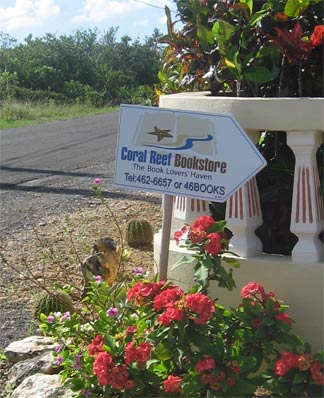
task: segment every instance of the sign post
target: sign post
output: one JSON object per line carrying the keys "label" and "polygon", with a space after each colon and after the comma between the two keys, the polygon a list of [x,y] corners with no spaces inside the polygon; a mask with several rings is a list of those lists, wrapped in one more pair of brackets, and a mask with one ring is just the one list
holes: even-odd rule
{"label": "sign post", "polygon": [[247,135],[231,115],[224,115],[128,105],[121,105],[116,158],[116,164],[115,185],[122,188],[164,193],[161,259],[159,264],[161,277],[166,278],[172,213],[173,195],[197,198],[217,202],[224,202],[241,186],[261,170],[266,164],[265,160]]}

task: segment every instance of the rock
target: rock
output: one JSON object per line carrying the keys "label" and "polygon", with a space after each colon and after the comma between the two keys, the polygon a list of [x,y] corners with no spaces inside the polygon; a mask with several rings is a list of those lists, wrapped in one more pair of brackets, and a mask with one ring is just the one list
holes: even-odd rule
{"label": "rock", "polygon": [[10,369],[8,373],[8,382],[9,386],[17,386],[21,384],[23,380],[32,375],[37,373],[46,374],[51,374],[58,373],[59,369],[53,367],[53,356],[51,350],[43,354],[36,357],[15,363]]}
{"label": "rock", "polygon": [[73,395],[72,391],[62,386],[61,384],[59,375],[48,375],[39,373],[28,377],[13,391],[11,397],[15,398],[72,398]]}
{"label": "rock", "polygon": [[46,352],[54,349],[57,344],[53,344],[53,340],[49,337],[37,336],[31,336],[24,339],[10,343],[4,350],[4,353],[9,361],[14,363],[34,357],[42,354]]}

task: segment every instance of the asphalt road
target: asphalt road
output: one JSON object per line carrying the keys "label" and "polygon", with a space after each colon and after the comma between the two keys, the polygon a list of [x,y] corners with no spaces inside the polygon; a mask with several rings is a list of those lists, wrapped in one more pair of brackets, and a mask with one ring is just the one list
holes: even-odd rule
{"label": "asphalt road", "polygon": [[94,177],[102,177],[105,190],[113,189],[114,164],[116,147],[119,111],[83,118],[73,119],[14,129],[0,130],[0,197],[1,201],[0,216],[0,232],[5,235],[21,228],[28,228],[34,222],[41,222],[46,215],[64,211],[68,212],[77,209],[86,201],[95,200],[91,187]]}

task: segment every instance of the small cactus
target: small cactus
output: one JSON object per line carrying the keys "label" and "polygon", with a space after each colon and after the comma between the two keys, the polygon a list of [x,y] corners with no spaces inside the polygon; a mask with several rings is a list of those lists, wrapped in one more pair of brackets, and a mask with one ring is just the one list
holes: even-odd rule
{"label": "small cactus", "polygon": [[151,224],[147,220],[143,219],[133,219],[128,222],[126,228],[126,240],[129,246],[136,247],[148,245],[152,243],[153,237],[153,230]]}
{"label": "small cactus", "polygon": [[48,315],[53,312],[61,312],[63,313],[69,311],[73,313],[74,309],[73,303],[71,298],[68,294],[63,291],[56,290],[58,291],[46,291],[42,293],[38,296],[34,305],[33,312],[33,316],[35,320],[39,320],[40,314],[42,313]]}

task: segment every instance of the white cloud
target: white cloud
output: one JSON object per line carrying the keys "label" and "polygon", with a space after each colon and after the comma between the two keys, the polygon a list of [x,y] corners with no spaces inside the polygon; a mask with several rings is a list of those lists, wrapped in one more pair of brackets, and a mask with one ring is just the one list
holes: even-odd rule
{"label": "white cloud", "polygon": [[139,27],[144,27],[149,25],[149,20],[147,19],[142,19],[144,20],[139,20],[134,22],[134,26]]}
{"label": "white cloud", "polygon": [[165,16],[164,16],[160,18],[159,21],[161,25],[166,25],[167,21],[167,17]]}
{"label": "white cloud", "polygon": [[134,0],[84,0],[82,8],[78,12],[72,19],[73,22],[78,23],[90,22],[99,23],[105,20],[113,18],[119,16],[125,16],[134,13],[134,11],[140,10],[144,11],[145,9],[152,8],[146,4],[150,4],[155,7],[158,6],[164,8],[165,4],[169,5],[173,3],[169,0],[143,0],[143,2]]}
{"label": "white cloud", "polygon": [[38,26],[45,23],[47,19],[60,13],[60,6],[56,2],[56,0],[16,0],[14,5],[10,7],[0,8],[0,28],[10,31],[33,26]]}
{"label": "white cloud", "polygon": [[128,14],[131,10],[130,1],[122,2],[124,1],[112,0],[85,0],[82,8],[79,13],[73,18],[73,22],[81,23],[86,22],[93,22],[97,23],[114,17],[115,16]]}

